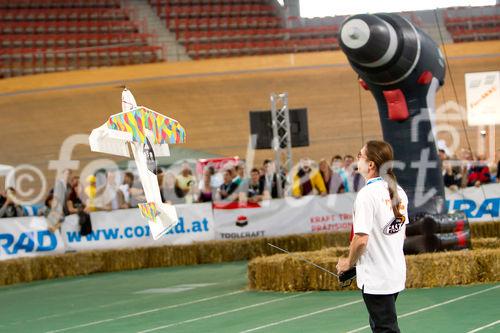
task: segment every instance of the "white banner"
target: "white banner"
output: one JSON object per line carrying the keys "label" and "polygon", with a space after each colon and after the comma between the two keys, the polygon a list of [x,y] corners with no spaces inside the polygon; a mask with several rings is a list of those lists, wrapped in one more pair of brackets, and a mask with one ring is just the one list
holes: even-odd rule
{"label": "white banner", "polygon": [[500,124],[500,72],[498,71],[489,72],[467,73],[465,75],[467,113],[468,125],[471,126]]}
{"label": "white banner", "polygon": [[[87,250],[154,246],[174,244],[188,244],[201,241],[247,238],[321,232],[349,231],[352,223],[352,209],[356,194],[348,193],[337,195],[330,195],[326,197],[308,196],[300,199],[288,198],[263,202],[258,205],[249,205],[245,208],[238,207],[234,208],[216,206],[212,211],[211,203],[186,205],[176,205],[180,222],[173,230],[155,242],[150,235],[147,224],[141,217],[138,209],[120,210],[109,212],[97,212],[91,214],[93,232],[86,236],[80,236],[77,215],[68,216],[63,224],[61,232],[52,233],[48,231],[45,217],[0,218],[0,260],[47,254],[62,253],[66,250],[78,251]],[[447,203],[449,211],[458,210],[464,211],[471,222],[499,220],[500,206],[500,184],[488,184],[479,188],[471,187],[455,192],[446,190]]]}
{"label": "white banner", "polygon": [[62,239],[59,233],[52,233],[47,230],[48,226],[45,218],[41,217],[20,217],[18,218],[4,218],[0,219],[0,260],[13,259],[13,258],[34,256],[59,253],[65,253],[65,248]]}
{"label": "white banner", "polygon": [[465,212],[470,222],[485,222],[498,221],[500,208],[500,184],[497,183],[493,184],[489,184],[479,187],[468,187],[455,192],[446,189],[446,196],[448,209],[449,211],[460,210]]}
{"label": "white banner", "polygon": [[99,212],[91,213],[92,233],[85,236],[80,235],[77,215],[68,216],[63,224],[61,231],[69,250],[74,250],[78,251],[85,250],[155,246],[177,244],[189,244],[193,242],[214,240],[214,227],[212,210],[210,202],[205,204],[183,205],[176,205],[177,212],[180,222],[169,232],[156,241],[152,239],[148,225],[141,216],[138,209],[129,209],[110,212]]}
{"label": "white banner", "polygon": [[254,205],[247,208],[238,208],[230,209],[218,206],[214,207],[215,233],[216,239],[233,239],[296,234],[329,231],[350,231],[352,223],[352,210],[354,195],[349,193],[341,195],[330,195],[326,197],[312,196],[307,196],[300,199],[290,198],[262,202],[258,205]]}

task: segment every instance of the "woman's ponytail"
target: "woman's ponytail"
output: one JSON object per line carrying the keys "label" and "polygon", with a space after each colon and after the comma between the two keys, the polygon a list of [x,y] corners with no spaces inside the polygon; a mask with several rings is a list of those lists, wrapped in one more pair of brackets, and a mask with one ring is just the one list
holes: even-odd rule
{"label": "woman's ponytail", "polygon": [[401,198],[399,197],[397,180],[392,168],[392,162],[394,157],[392,148],[388,142],[372,140],[366,143],[366,153],[368,160],[374,162],[380,177],[381,176],[388,184],[388,188],[390,196],[392,209],[396,218],[402,217],[402,215],[399,209],[401,202]]}
{"label": "woman's ponytail", "polygon": [[393,172],[392,169],[388,169],[384,179],[388,184],[388,188],[390,196],[392,209],[396,218],[401,217],[402,215],[399,209],[401,201],[401,200],[398,193],[397,186],[397,181],[396,177]]}

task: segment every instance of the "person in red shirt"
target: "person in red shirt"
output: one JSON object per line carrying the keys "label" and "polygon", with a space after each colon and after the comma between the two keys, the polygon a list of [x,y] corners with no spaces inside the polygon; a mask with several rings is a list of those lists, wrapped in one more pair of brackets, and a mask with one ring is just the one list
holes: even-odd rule
{"label": "person in red shirt", "polygon": [[477,187],[483,184],[491,183],[491,177],[489,168],[485,162],[484,163],[484,158],[480,158],[483,156],[478,156],[477,164],[473,165],[468,174],[467,182],[467,186],[475,186]]}

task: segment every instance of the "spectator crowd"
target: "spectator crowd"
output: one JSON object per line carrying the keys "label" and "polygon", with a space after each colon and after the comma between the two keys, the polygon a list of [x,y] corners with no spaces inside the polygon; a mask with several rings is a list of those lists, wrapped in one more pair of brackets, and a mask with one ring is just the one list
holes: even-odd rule
{"label": "spectator crowd", "polygon": [[[186,162],[182,163],[179,172],[175,173],[170,169],[157,168],[158,185],[163,202],[173,204],[204,202],[230,203],[237,202],[242,204],[258,202],[269,199],[290,196],[297,198],[309,195],[324,195],[359,191],[365,184],[365,180],[357,171],[355,158],[349,154],[343,157],[337,155],[329,160],[321,159],[317,162],[307,158],[301,159],[297,165],[287,172],[283,169],[277,170],[273,160],[265,160],[261,166],[248,169],[244,161],[230,162],[217,170],[214,165],[207,164],[197,178],[190,164]],[[59,177],[46,199],[43,207],[38,210],[38,215],[43,215],[53,220],[54,229],[58,227],[67,214],[86,214],[97,211],[107,211],[137,207],[138,203],[146,201],[139,179],[130,171],[125,172],[117,170],[102,170],[86,177],[83,182],[78,175],[74,175],[68,168]],[[470,151],[463,149],[458,156],[448,156],[445,149],[439,149],[439,154],[442,164],[444,185],[452,190],[469,186],[478,186],[499,180],[500,160],[497,166],[496,174],[492,174],[484,157],[480,155],[474,158]],[[4,193],[0,191],[0,217],[14,217],[27,215],[16,199],[16,190],[10,186]]]}
{"label": "spectator crowd", "polygon": [[495,182],[499,182],[500,176],[500,159],[498,160],[496,168],[496,174],[491,171],[484,154],[480,154],[475,157],[470,150],[464,149],[460,150],[458,156],[454,154],[452,155],[445,149],[438,149],[439,155],[442,165],[443,178],[444,186],[455,191],[460,188],[471,187],[473,186],[478,187],[484,184]]}

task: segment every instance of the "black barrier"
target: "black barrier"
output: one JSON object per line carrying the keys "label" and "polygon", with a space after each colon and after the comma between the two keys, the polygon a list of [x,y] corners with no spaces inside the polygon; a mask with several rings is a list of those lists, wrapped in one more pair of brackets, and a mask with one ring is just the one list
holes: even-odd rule
{"label": "black barrier", "polygon": [[453,232],[460,230],[469,230],[469,223],[467,217],[463,211],[459,211],[448,214],[422,214],[413,218],[406,228],[406,236],[422,235]]}
{"label": "black barrier", "polygon": [[404,245],[404,250],[405,254],[418,254],[418,253],[465,249],[470,248],[471,241],[470,232],[470,226],[467,218],[464,212],[459,211],[449,214],[423,214],[414,218],[407,226],[406,231],[406,237]]}

